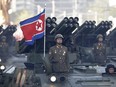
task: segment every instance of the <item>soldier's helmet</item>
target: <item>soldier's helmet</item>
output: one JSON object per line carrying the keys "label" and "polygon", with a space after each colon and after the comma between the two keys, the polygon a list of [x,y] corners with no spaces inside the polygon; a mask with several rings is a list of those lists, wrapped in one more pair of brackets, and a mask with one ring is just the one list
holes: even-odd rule
{"label": "soldier's helmet", "polygon": [[5,37],[7,36],[2,36],[1,38],[2,40],[7,38]]}
{"label": "soldier's helmet", "polygon": [[103,35],[102,34],[98,34],[97,36],[97,40],[99,38],[103,38]]}
{"label": "soldier's helmet", "polygon": [[55,40],[58,38],[62,38],[63,39],[64,38],[62,34],[58,34],[55,36]]}
{"label": "soldier's helmet", "polygon": [[108,64],[106,68],[105,69],[106,73],[109,73],[109,69],[112,68],[114,69],[114,72],[116,72],[116,67],[112,64]]}

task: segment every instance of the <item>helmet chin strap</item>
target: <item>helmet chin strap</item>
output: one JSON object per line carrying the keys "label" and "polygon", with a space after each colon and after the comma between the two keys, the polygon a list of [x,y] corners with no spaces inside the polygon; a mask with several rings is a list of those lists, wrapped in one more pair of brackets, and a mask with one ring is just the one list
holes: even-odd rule
{"label": "helmet chin strap", "polygon": [[97,41],[101,43],[102,42],[104,41],[102,40],[103,41],[99,40]]}
{"label": "helmet chin strap", "polygon": [[57,43],[57,45],[62,45],[62,43]]}

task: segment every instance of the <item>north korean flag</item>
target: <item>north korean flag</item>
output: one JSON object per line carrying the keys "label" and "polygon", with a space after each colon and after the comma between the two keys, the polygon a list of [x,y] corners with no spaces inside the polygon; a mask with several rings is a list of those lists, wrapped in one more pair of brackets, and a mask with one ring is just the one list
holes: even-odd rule
{"label": "north korean flag", "polygon": [[24,37],[26,44],[31,45],[33,45],[35,40],[38,39],[42,38],[44,35],[44,29],[45,15],[45,8],[41,13],[33,17],[20,22],[21,29],[23,32]]}

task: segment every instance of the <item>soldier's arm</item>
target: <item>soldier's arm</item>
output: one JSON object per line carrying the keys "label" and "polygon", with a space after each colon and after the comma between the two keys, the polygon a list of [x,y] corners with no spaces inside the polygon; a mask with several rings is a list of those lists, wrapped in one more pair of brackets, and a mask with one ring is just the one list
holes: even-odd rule
{"label": "soldier's arm", "polygon": [[66,48],[66,54],[67,62],[66,60],[68,68],[69,69],[70,69],[70,65],[69,60],[68,48]]}
{"label": "soldier's arm", "polygon": [[80,58],[80,51],[78,45],[76,48],[76,55],[78,59],[77,60],[81,59]]}
{"label": "soldier's arm", "polygon": [[96,52],[96,45],[94,43],[92,50],[92,51],[95,56]]}
{"label": "soldier's arm", "polygon": [[104,53],[106,56],[106,43],[104,46]]}
{"label": "soldier's arm", "polygon": [[53,53],[52,48],[50,48],[48,58],[50,61],[53,59]]}

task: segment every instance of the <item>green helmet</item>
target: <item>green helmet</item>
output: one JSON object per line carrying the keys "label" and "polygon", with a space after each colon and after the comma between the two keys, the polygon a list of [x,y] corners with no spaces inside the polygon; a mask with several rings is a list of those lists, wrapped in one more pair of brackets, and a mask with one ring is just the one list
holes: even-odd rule
{"label": "green helmet", "polygon": [[102,34],[98,34],[97,36],[97,40],[99,38],[103,38],[103,35]]}
{"label": "green helmet", "polygon": [[2,36],[1,39],[6,39],[6,36]]}
{"label": "green helmet", "polygon": [[62,38],[63,39],[64,38],[62,34],[58,34],[55,36],[55,40],[58,38]]}

